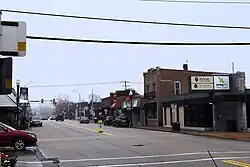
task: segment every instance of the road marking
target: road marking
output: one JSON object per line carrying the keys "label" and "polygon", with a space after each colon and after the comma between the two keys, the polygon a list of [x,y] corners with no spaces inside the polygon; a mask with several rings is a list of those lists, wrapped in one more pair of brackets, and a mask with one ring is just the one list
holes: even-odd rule
{"label": "road marking", "polygon": [[[86,159],[82,159],[64,160],[60,160],[61,163],[78,162],[95,161],[100,161],[117,160],[122,160],[139,159],[155,158],[168,157],[182,156],[197,155],[204,155],[209,154],[206,152],[195,152],[191,153],[179,153],[175,154],[157,155],[150,155],[142,156],[124,157],[120,157],[102,158],[98,158]],[[250,151],[229,151],[227,152],[209,152],[213,155],[218,154],[241,154],[250,153]],[[216,159],[221,158],[221,160],[228,159],[250,159],[250,157],[219,157],[217,158],[213,158]],[[34,161],[28,162],[26,161],[22,161],[20,162],[27,163],[37,163]],[[42,163],[47,163],[52,161],[45,161]]]}
{"label": "road marking", "polygon": [[[144,163],[138,163],[120,164],[113,164],[103,165],[95,166],[96,167],[120,167],[137,166],[151,166],[158,165],[171,164],[186,163],[197,162],[212,161],[212,159],[210,158],[205,158],[201,159],[188,159],[184,160],[166,161],[160,161]],[[248,157],[222,157],[212,158],[215,160],[223,160],[240,159],[250,159],[249,155]],[[33,161],[28,162],[22,161],[17,161],[20,163],[29,164],[46,163],[50,163],[54,161],[40,161],[42,162],[35,161],[31,162]],[[60,160],[59,159],[60,163],[64,163],[68,160]],[[72,162],[81,162],[77,160],[75,161],[69,161]],[[94,167],[94,166],[90,166],[90,167]]]}
{"label": "road marking", "polygon": [[100,131],[93,129],[84,127],[73,125],[69,123],[64,122],[64,124],[74,127],[86,130],[97,133],[102,134],[109,135],[107,136],[112,136],[112,134],[110,133],[105,132],[101,133],[98,132]]}
{"label": "road marking", "polygon": [[244,162],[232,160],[223,160],[222,162],[233,165],[243,167],[249,167],[250,165],[250,164]]}

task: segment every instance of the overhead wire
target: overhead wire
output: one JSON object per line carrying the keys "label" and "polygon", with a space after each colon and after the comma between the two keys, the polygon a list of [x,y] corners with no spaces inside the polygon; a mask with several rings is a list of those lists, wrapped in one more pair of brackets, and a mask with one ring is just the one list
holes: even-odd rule
{"label": "overhead wire", "polygon": [[5,12],[16,13],[23,14],[36,15],[53,17],[70,18],[76,19],[95,20],[101,21],[118,22],[130,23],[141,24],[149,24],[160,25],[175,26],[194,27],[212,28],[231,29],[236,29],[249,30],[250,28],[249,26],[237,26],[221,25],[203,24],[184,23],[170,22],[163,22],[153,21],[135,20],[124,19],[112,18],[97,17],[83,16],[72,15],[56,14],[48,13],[34,12],[28,11],[14,10],[4,9],[0,9],[0,11]]}
{"label": "overhead wire", "polygon": [[250,2],[248,1],[226,1],[228,0],[222,1],[210,1],[212,0],[208,1],[200,0],[201,1],[195,0],[140,0],[138,1],[153,2],[159,2],[174,3],[181,3],[196,4],[227,4],[242,5],[250,5]]}
{"label": "overhead wire", "polygon": [[52,37],[34,36],[27,36],[27,39],[44,40],[55,41],[72,42],[89,43],[93,43],[112,44],[116,44],[135,45],[149,45],[168,46],[243,46],[250,45],[250,42],[159,42],[141,41],[126,41],[110,40],[106,40],[88,39],[82,39],[66,38]]}
{"label": "overhead wire", "polygon": [[[111,82],[100,82],[90,83],[74,84],[56,84],[42,85],[38,85],[28,86],[28,88],[51,88],[55,87],[53,88],[58,87],[71,87],[84,86],[88,86],[103,85],[108,85],[121,83],[121,81],[115,81]],[[137,84],[144,84],[141,82],[133,82],[129,81],[130,83]]]}

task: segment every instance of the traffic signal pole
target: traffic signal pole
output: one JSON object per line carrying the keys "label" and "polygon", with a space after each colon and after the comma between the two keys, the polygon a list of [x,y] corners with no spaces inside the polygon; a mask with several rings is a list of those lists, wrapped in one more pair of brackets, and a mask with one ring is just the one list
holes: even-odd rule
{"label": "traffic signal pole", "polygon": [[[3,48],[3,44],[2,39],[3,41],[2,36],[2,28],[1,21],[2,13],[0,9],[0,50],[1,52]],[[1,58],[1,53],[0,56]]]}

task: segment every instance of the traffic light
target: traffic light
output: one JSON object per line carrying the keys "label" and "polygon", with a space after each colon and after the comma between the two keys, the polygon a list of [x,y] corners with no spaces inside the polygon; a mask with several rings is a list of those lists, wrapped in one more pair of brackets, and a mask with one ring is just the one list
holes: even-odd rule
{"label": "traffic light", "polygon": [[7,94],[11,94],[12,92],[12,67],[13,61],[11,57],[9,58],[0,58],[0,95]]}
{"label": "traffic light", "polygon": [[52,100],[53,105],[56,105],[55,99]]}
{"label": "traffic light", "polygon": [[41,103],[44,103],[44,99],[41,99]]}

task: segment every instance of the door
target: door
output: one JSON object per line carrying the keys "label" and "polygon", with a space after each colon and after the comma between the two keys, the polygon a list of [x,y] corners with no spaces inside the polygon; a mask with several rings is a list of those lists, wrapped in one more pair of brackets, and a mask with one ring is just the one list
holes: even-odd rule
{"label": "door", "polygon": [[9,146],[10,139],[9,138],[9,133],[11,132],[5,132],[4,130],[5,128],[4,127],[0,125],[0,146]]}

